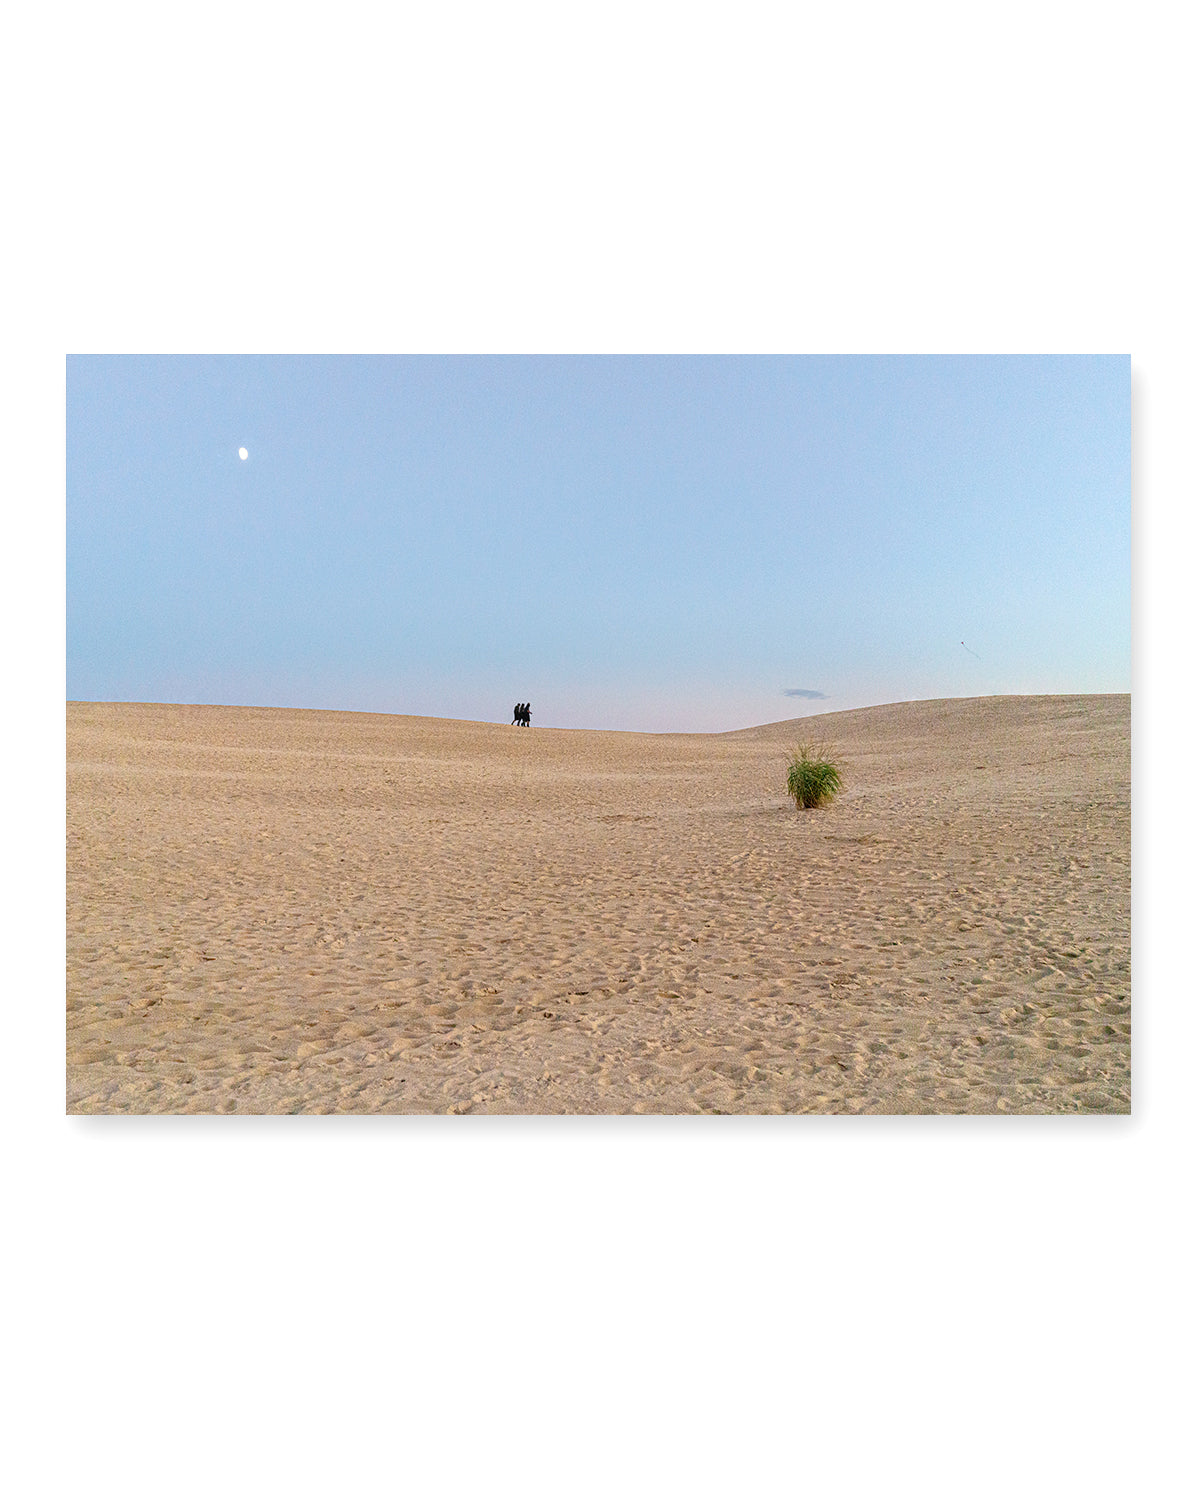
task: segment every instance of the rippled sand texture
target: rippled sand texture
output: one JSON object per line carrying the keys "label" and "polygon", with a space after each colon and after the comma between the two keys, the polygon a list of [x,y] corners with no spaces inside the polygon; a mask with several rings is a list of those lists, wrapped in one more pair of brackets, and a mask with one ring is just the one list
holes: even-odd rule
{"label": "rippled sand texture", "polygon": [[[1128,1111],[1130,1106],[1130,698],[1091,696],[936,701],[838,713],[715,736],[567,731],[380,715],[177,706],[73,704],[67,708],[67,1110],[74,1112],[773,1112]],[[847,791],[831,809],[798,813],[783,793],[787,749],[800,737],[823,739],[845,762]]]}

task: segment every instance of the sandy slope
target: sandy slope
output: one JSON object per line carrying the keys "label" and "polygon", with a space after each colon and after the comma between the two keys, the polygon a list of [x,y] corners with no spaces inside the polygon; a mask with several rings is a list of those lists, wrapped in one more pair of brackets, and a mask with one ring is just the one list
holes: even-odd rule
{"label": "sandy slope", "polygon": [[[477,1112],[1128,1111],[1130,1104],[1130,700],[1117,696],[932,701],[832,714],[713,737],[569,731],[378,715],[154,705],[67,705],[67,1106],[70,1111],[473,1111]],[[798,814],[782,793],[786,752],[799,736],[824,739],[845,762],[848,790],[832,809]]]}

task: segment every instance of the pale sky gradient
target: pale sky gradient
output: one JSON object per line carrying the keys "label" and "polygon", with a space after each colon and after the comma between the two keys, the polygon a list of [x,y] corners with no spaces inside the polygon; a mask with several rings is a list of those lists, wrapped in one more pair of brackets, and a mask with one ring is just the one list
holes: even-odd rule
{"label": "pale sky gradient", "polygon": [[1130,690],[1130,360],[1125,355],[1062,357],[435,357],[69,356],[67,364],[67,698],[273,705],[383,711],[507,722],[517,699],[532,700],[534,725],[657,730],[722,730],[828,710],[923,697]]}

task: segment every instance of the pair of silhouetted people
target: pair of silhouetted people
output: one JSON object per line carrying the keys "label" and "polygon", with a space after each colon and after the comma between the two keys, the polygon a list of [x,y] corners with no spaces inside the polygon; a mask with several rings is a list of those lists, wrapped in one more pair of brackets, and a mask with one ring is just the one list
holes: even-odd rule
{"label": "pair of silhouetted people", "polygon": [[519,703],[515,705],[513,713],[513,723],[523,727],[530,727],[530,703]]}

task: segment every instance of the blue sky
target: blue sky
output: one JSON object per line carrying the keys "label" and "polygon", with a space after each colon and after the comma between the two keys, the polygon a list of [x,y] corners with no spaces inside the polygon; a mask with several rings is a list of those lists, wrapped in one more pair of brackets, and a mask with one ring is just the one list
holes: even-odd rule
{"label": "blue sky", "polygon": [[720,730],[875,702],[1000,693],[1130,691],[1130,367],[1128,357],[69,356],[67,363],[67,698],[326,707],[508,721],[515,700],[532,700],[534,724],[652,730]]}

